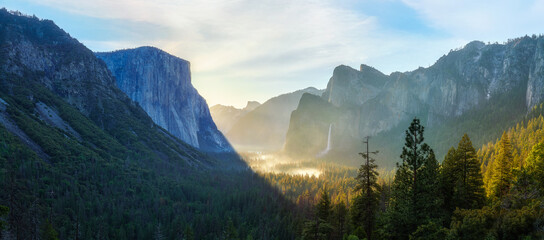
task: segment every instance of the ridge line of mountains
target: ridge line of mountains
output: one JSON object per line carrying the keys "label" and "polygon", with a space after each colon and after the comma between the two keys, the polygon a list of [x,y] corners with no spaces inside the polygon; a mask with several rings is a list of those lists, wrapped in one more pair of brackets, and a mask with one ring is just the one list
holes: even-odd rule
{"label": "ridge line of mountains", "polygon": [[[217,105],[211,108],[212,116],[228,139],[240,149],[280,151],[295,159],[323,158],[328,161],[355,166],[360,164],[357,153],[361,147],[361,141],[367,136],[371,136],[373,145],[380,149],[380,165],[389,168],[394,168],[404,135],[404,129],[414,117],[419,117],[426,126],[426,135],[440,160],[463,133],[468,133],[477,147],[499,138],[501,133],[521,120],[530,110],[544,99],[544,37],[534,35],[509,40],[503,44],[488,44],[478,41],[474,41],[443,56],[428,68],[421,67],[413,71],[392,73],[387,75],[372,67],[363,64],[357,69],[342,65],[335,68],[325,90],[314,91],[307,94],[303,90],[287,104],[277,106],[267,111],[260,106],[252,110],[243,109],[239,110]],[[285,112],[292,112],[289,117],[277,118],[274,128],[266,119],[279,115],[285,116]],[[235,129],[235,125],[252,126],[260,123],[263,129],[274,129],[274,131],[260,130],[254,127]],[[268,142],[257,133],[262,133],[275,139],[274,143]],[[319,155],[327,148],[330,138],[331,150],[323,156]],[[250,142],[254,144],[253,148],[247,146]]]}
{"label": "ridge line of mountains", "polygon": [[[210,111],[205,101],[191,84],[189,62],[150,46],[106,53],[94,53],[49,20],[42,20],[4,9],[0,9],[0,180],[0,205],[9,207],[9,223],[14,225],[13,234],[22,239],[37,239],[42,229],[58,228],[61,240],[81,235],[83,239],[150,239],[164,227],[172,238],[182,236],[181,229],[190,229],[199,238],[216,240],[235,225],[242,236],[254,235],[267,239],[294,239],[297,224],[292,203],[284,199],[282,194],[249,169],[238,156],[212,120],[216,107]],[[262,104],[251,103],[241,112],[227,107],[225,118],[237,120],[218,124],[234,142],[243,148],[278,150],[294,158],[319,158],[343,164],[359,165],[360,140],[372,135],[372,144],[380,149],[379,166],[392,167],[397,159],[406,127],[413,117],[419,117],[425,126],[426,140],[437,153],[439,159],[466,131],[476,147],[494,140],[505,130],[524,119],[544,98],[544,36],[528,36],[511,40],[504,44],[486,44],[476,41],[439,59],[433,66],[402,73],[384,74],[369,66],[361,65],[359,70],[341,65],[335,69],[325,90],[309,88],[273,98]]]}
{"label": "ridge line of mountains", "polygon": [[[224,235],[224,230],[236,223],[239,234],[261,236],[271,239],[294,239],[295,231],[294,217],[288,213],[294,211],[293,205],[258,175],[254,174],[233,151],[211,119],[206,103],[190,83],[188,63],[154,48],[141,48],[97,55],[111,60],[108,65],[94,53],[51,21],[2,9],[0,11],[0,188],[1,226],[9,226],[0,233],[2,238],[33,239],[49,238],[56,239],[151,239],[162,232],[169,238],[187,237],[189,233],[199,239],[217,239]],[[139,90],[126,92],[119,88],[120,79],[131,88]],[[159,83],[164,83],[180,88],[164,92]],[[158,104],[158,109],[144,109],[145,104]],[[178,120],[194,129],[180,128]],[[142,63],[157,69],[140,69]],[[184,101],[162,102],[164,99]]]}
{"label": "ridge line of mountains", "polygon": [[361,147],[361,141],[367,136],[371,136],[373,145],[380,150],[381,154],[378,158],[382,166],[393,167],[399,156],[405,128],[413,117],[419,117],[426,127],[426,138],[441,160],[447,151],[464,133],[468,133],[477,147],[500,137],[500,133],[522,119],[533,107],[542,102],[544,95],[544,37],[533,35],[510,40],[503,44],[485,44],[479,41],[473,41],[462,48],[448,53],[439,59],[430,67],[407,72],[396,72],[386,75],[368,65],[361,65],[359,70],[343,65],[336,67],[324,93],[319,97],[304,95],[291,117],[284,150],[288,154],[295,157],[312,157],[327,147],[328,127],[332,124],[332,150],[329,157],[332,161],[345,162],[357,165],[357,153]]}

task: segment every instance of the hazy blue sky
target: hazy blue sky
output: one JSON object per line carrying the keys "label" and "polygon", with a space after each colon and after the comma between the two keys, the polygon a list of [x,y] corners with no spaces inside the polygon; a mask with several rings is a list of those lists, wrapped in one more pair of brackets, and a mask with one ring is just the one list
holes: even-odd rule
{"label": "hazy blue sky", "polygon": [[481,40],[485,42],[502,42],[519,36],[544,33],[544,0],[532,1],[419,0],[325,0],[321,1],[299,0],[233,0],[227,1],[183,0],[2,0],[3,5],[10,10],[16,10],[42,18],[51,20],[94,51],[105,51],[149,45],[157,47],[191,62],[193,84],[207,100],[210,106],[219,103],[241,107],[249,100],[264,101],[274,96],[311,86],[324,89],[336,65],[344,64],[357,68],[362,63],[372,66],[385,73],[413,70],[420,66],[427,67],[451,49],[462,47],[471,40]]}

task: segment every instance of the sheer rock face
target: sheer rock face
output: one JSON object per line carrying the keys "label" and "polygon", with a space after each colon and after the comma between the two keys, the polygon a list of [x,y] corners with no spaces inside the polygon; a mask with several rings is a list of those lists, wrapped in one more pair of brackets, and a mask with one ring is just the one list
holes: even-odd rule
{"label": "sheer rock face", "polygon": [[212,119],[206,102],[191,84],[190,67],[189,62],[171,55],[159,49],[151,47],[140,47],[140,48],[104,53],[96,53],[97,57],[103,60],[116,79],[117,86],[144,109],[154,122],[185,142],[203,151],[214,152],[230,152],[234,150],[218,129]]}
{"label": "sheer rock face", "polygon": [[[493,101],[497,96],[519,92],[525,103],[527,110],[544,100],[544,37],[523,37],[504,44],[486,44],[476,41],[467,44],[464,48],[450,52],[439,59],[435,64],[428,68],[420,68],[410,72],[396,72],[386,75],[371,67],[364,65],[358,70],[342,65],[335,69],[321,98],[339,109],[335,119],[327,118],[333,125],[333,146],[342,139],[360,139],[366,136],[373,136],[393,128],[398,124],[416,116],[424,116],[428,125],[439,124],[446,119],[454,118],[489,101]],[[311,125],[307,122],[296,122],[292,117],[290,131],[307,128]],[[314,119],[314,121],[325,121],[315,117],[308,116],[300,119]],[[287,140],[286,145],[292,144]]]}
{"label": "sheer rock face", "polygon": [[[96,57],[93,52],[49,20],[42,20],[15,12],[9,12],[5,9],[0,9],[0,88],[5,95],[17,94],[28,99],[35,109],[33,117],[38,117],[47,124],[67,132],[74,136],[76,140],[88,143],[95,149],[106,151],[110,154],[121,154],[131,148],[129,141],[122,140],[119,134],[128,134],[150,149],[162,149],[154,156],[164,159],[169,156],[173,159],[185,160],[192,166],[204,166],[205,160],[199,151],[179,140],[155,142],[153,140],[164,139],[164,132],[159,130],[145,111],[116,86],[116,81],[104,62]],[[55,95],[76,109],[93,122],[79,125],[68,125],[69,120],[64,116],[57,114],[61,103],[48,97]],[[50,159],[37,145],[32,143],[14,122],[8,119],[1,124],[7,126],[8,130],[17,136],[43,159]],[[94,136],[113,137],[106,142],[121,144],[113,147],[97,145]],[[91,129],[95,125],[105,132],[90,136],[78,131]],[[3,120],[8,115],[3,114]]]}

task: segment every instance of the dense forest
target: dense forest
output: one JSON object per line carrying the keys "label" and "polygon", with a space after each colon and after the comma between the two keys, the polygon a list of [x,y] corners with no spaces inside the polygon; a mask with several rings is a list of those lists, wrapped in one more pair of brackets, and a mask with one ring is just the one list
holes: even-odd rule
{"label": "dense forest", "polygon": [[[520,107],[515,114],[507,115],[506,107],[492,114],[475,110],[464,124],[480,132],[432,134],[418,118],[414,118],[405,131],[404,140],[398,141],[397,158],[383,159],[377,151],[380,147],[379,137],[364,140],[372,149],[359,152],[361,166],[357,169],[329,163],[321,165],[320,175],[303,175],[269,172],[255,172],[236,154],[214,154],[202,152],[177,139],[153,122],[140,107],[116,89],[103,63],[97,61],[93,53],[50,21],[10,13],[4,8],[0,12],[0,170],[0,239],[292,239],[490,239],[544,239],[544,104],[536,106],[526,115],[526,109]],[[484,134],[482,123],[493,120],[498,115],[504,115],[502,120],[492,125],[487,137],[502,135],[477,150],[471,140],[472,135]],[[445,135],[453,137],[458,144],[450,147],[443,159],[438,159],[433,149],[442,148],[444,143],[434,139]],[[395,172],[380,171],[380,163],[397,161]],[[51,68],[35,70],[35,64],[51,61]],[[523,117],[524,119],[508,130],[493,132]],[[507,96],[498,105],[509,100]]]}
{"label": "dense forest", "polygon": [[[212,168],[200,172],[188,167],[175,167],[179,164],[158,161],[148,153],[121,153],[117,156],[94,148],[84,148],[81,144],[101,144],[97,142],[78,142],[61,130],[47,125],[32,114],[24,114],[22,104],[35,104],[22,98],[2,95],[8,106],[7,112],[16,119],[19,126],[33,128],[35,135],[30,135],[34,141],[48,143],[43,145],[43,150],[50,158],[45,161],[4,128],[0,126],[0,199],[1,239],[216,239],[220,237],[254,237],[260,239],[293,239],[296,224],[292,215],[294,205],[285,200],[279,191],[272,190],[263,178],[244,168],[223,170]],[[89,121],[72,108],[59,101],[55,106],[64,114],[72,114],[72,118],[78,119],[81,132],[90,133],[94,139],[112,147],[120,146],[118,142],[98,129],[85,132],[83,128],[94,127]],[[35,94],[36,99],[49,102],[58,100],[54,95]],[[236,159],[224,159],[224,164],[239,165]],[[202,160],[217,161],[214,157],[201,155]]]}
{"label": "dense forest", "polygon": [[[63,162],[52,158],[55,164],[45,162],[8,132],[1,127],[0,158],[3,189],[1,215],[2,237],[20,239],[36,237],[51,239],[65,238],[168,239],[268,239],[272,238],[331,239],[539,239],[543,237],[544,211],[542,207],[544,170],[543,105],[538,105],[523,121],[504,133],[501,138],[476,150],[466,133],[459,141],[459,145],[451,148],[440,165],[430,146],[424,142],[424,128],[416,118],[406,132],[405,144],[395,176],[389,176],[387,172],[378,172],[374,157],[361,152],[361,167],[357,169],[326,164],[320,176],[267,173],[255,174],[249,170],[223,171],[210,169],[207,176],[189,172],[173,180],[169,177],[157,175],[125,161],[113,159],[105,161],[98,155],[94,157],[95,164],[87,164],[74,156]],[[77,146],[66,138],[56,137],[58,129],[39,127],[50,133],[38,136],[48,136],[55,141],[69,141],[63,144],[69,149]],[[12,112],[22,111],[16,107],[25,102],[5,95]],[[43,124],[36,120],[24,118],[21,114],[20,125]],[[125,176],[114,176],[116,167],[129,170]],[[85,179],[102,178],[100,189]],[[147,165],[151,169],[165,171],[165,166]],[[50,155],[55,156],[54,144],[51,149],[43,149]],[[264,196],[262,189],[270,188],[275,189]],[[136,194],[150,199],[142,201]]]}
{"label": "dense forest", "polygon": [[378,172],[376,162],[371,154],[361,153],[361,166],[358,170],[329,164],[322,168],[322,174],[318,177],[307,175],[294,175],[282,173],[261,173],[266,180],[297,206],[306,221],[299,231],[301,239],[540,239],[544,237],[543,183],[544,175],[544,116],[544,103],[537,106],[518,124],[502,134],[502,137],[475,150],[468,134],[463,135],[456,147],[452,146],[442,161],[437,160],[431,147],[424,142],[424,128],[416,118],[406,132],[405,146],[399,150],[402,154],[393,177],[387,172]]}
{"label": "dense forest", "polygon": [[[92,52],[49,20],[43,20],[0,9],[0,235],[0,239],[222,239],[245,238],[268,239],[294,239],[300,222],[296,217],[296,208],[262,178],[248,169],[237,155],[216,155],[202,152],[176,138],[154,123],[144,111],[113,85],[113,78],[104,65]],[[47,68],[41,67],[44,62],[49,64]]]}

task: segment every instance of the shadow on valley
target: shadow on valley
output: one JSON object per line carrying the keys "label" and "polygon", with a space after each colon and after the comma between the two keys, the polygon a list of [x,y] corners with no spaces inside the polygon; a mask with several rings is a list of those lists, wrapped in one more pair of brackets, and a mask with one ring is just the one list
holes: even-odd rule
{"label": "shadow on valley", "polygon": [[253,172],[235,155],[220,155],[204,153],[176,138],[154,123],[142,109],[115,86],[115,80],[102,61],[97,59],[93,53],[50,21],[1,9],[0,14],[0,232],[2,239],[235,239],[239,238],[270,239],[294,239],[299,225],[296,208],[262,178]]}
{"label": "shadow on valley", "polygon": [[[286,137],[290,145],[281,153],[252,152],[236,153],[205,152],[196,141],[189,144],[176,136],[154,122],[146,111],[117,87],[115,78],[104,61],[97,59],[95,54],[50,21],[1,9],[0,18],[0,239],[349,239],[542,239],[544,235],[544,141],[544,105],[534,105],[528,115],[524,102],[524,85],[479,107],[466,111],[460,118],[438,119],[429,111],[419,111],[415,118],[395,118],[396,126],[367,140],[368,152],[353,127],[341,130],[349,137],[336,141],[334,120],[350,124],[352,117],[366,116],[351,106],[338,108],[324,98],[306,92],[322,93],[314,88],[289,94],[289,106],[294,107],[293,98],[301,97],[299,105],[306,106],[293,112],[283,111],[279,119],[292,119]],[[207,148],[212,149],[219,134],[211,118],[201,120],[206,126]],[[276,147],[283,138],[283,132],[267,139],[270,128],[253,139],[267,143],[270,138]],[[235,128],[238,137],[254,134],[259,125],[255,124],[246,132],[243,125]],[[207,111],[206,102],[194,95],[203,112]],[[259,111],[280,109],[265,103]],[[246,119],[267,118],[250,114]],[[544,38],[540,38],[537,46],[544,46]],[[370,69],[371,75],[383,76]],[[286,121],[278,127],[285,130]],[[476,149],[468,135],[475,139]],[[293,157],[289,152],[306,157]],[[537,43],[536,36],[528,41]]]}

